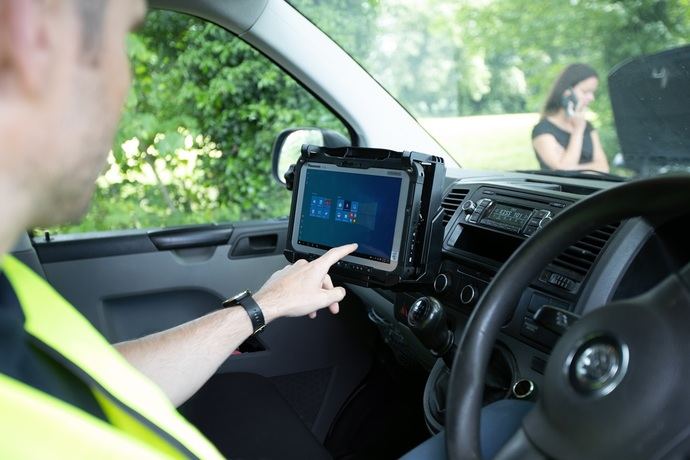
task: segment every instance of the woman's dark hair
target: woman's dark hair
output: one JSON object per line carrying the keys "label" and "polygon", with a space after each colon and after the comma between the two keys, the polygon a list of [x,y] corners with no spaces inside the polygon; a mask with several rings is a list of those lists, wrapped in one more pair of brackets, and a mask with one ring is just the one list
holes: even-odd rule
{"label": "woman's dark hair", "polygon": [[542,111],[542,117],[557,112],[561,107],[563,94],[567,89],[571,88],[580,82],[589,78],[594,77],[598,79],[598,74],[591,66],[581,63],[575,63],[568,66],[564,69],[556,80],[550,92]]}

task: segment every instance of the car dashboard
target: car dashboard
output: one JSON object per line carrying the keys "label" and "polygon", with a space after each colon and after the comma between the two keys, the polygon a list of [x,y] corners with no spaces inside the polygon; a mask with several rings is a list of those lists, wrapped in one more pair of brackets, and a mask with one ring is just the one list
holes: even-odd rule
{"label": "car dashboard", "polygon": [[[527,237],[531,236],[579,198],[570,189],[575,187],[538,182],[536,187],[550,186],[551,190],[533,187],[534,182],[527,182],[521,187],[494,182],[468,182],[458,181],[453,184],[444,197],[445,223],[442,264],[433,284],[433,293],[449,309],[469,315],[491,280],[498,270]],[[597,230],[571,245],[549,264],[525,291],[511,318],[504,328],[504,332],[538,349],[549,350],[557,338],[553,333],[537,326],[530,317],[545,304],[574,312],[594,264],[619,226],[619,223],[613,223]],[[406,317],[405,302],[399,302],[396,312],[400,319]],[[597,190],[579,185],[576,191],[590,193]]]}
{"label": "car dashboard", "polygon": [[[538,176],[522,173],[481,173],[462,171],[459,176],[448,178],[442,200],[444,233],[440,266],[432,283],[416,288],[395,292],[384,289],[351,288],[369,305],[369,316],[381,329],[387,342],[402,363],[419,365],[430,372],[424,396],[424,406],[428,425],[433,432],[442,430],[448,372],[446,364],[424,346],[410,330],[407,319],[412,305],[421,297],[434,297],[442,306],[457,344],[460,339],[468,320],[493,277],[524,240],[529,239],[561,212],[587,196],[617,184],[603,180]],[[689,216],[685,213],[658,221],[637,218],[607,224],[574,242],[549,263],[523,292],[501,330],[488,370],[484,397],[485,403],[504,398],[536,399],[549,353],[569,322],[614,300],[642,293],[690,258],[687,243],[682,234]],[[535,320],[535,314],[544,306],[556,312],[551,325]]]}

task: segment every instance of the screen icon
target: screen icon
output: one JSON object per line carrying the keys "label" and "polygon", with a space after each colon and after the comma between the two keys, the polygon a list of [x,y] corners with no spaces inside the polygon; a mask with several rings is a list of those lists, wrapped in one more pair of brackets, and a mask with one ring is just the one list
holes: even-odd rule
{"label": "screen icon", "polygon": [[309,216],[324,219],[328,219],[330,215],[330,208],[332,201],[331,199],[319,196],[312,196],[311,201],[310,212]]}

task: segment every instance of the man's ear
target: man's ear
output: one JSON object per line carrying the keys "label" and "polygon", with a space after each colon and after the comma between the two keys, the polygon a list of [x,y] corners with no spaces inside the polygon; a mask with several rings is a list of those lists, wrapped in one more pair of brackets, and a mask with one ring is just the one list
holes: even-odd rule
{"label": "man's ear", "polygon": [[4,86],[11,85],[14,90],[18,90],[31,97],[37,96],[49,86],[45,84],[50,72],[51,61],[55,58],[52,53],[56,50],[49,45],[49,38],[47,10],[49,9],[44,3],[33,0],[2,0],[0,4],[0,70],[0,83]]}

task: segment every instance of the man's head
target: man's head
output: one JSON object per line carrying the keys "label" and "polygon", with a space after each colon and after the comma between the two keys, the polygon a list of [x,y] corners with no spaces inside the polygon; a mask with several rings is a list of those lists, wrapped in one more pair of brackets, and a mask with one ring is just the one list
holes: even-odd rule
{"label": "man's head", "polygon": [[95,177],[102,168],[113,137],[130,82],[129,67],[126,54],[126,35],[145,16],[145,0],[0,0],[0,175],[7,191],[7,183],[24,201],[26,225],[48,225],[78,218],[86,208],[93,190]]}

